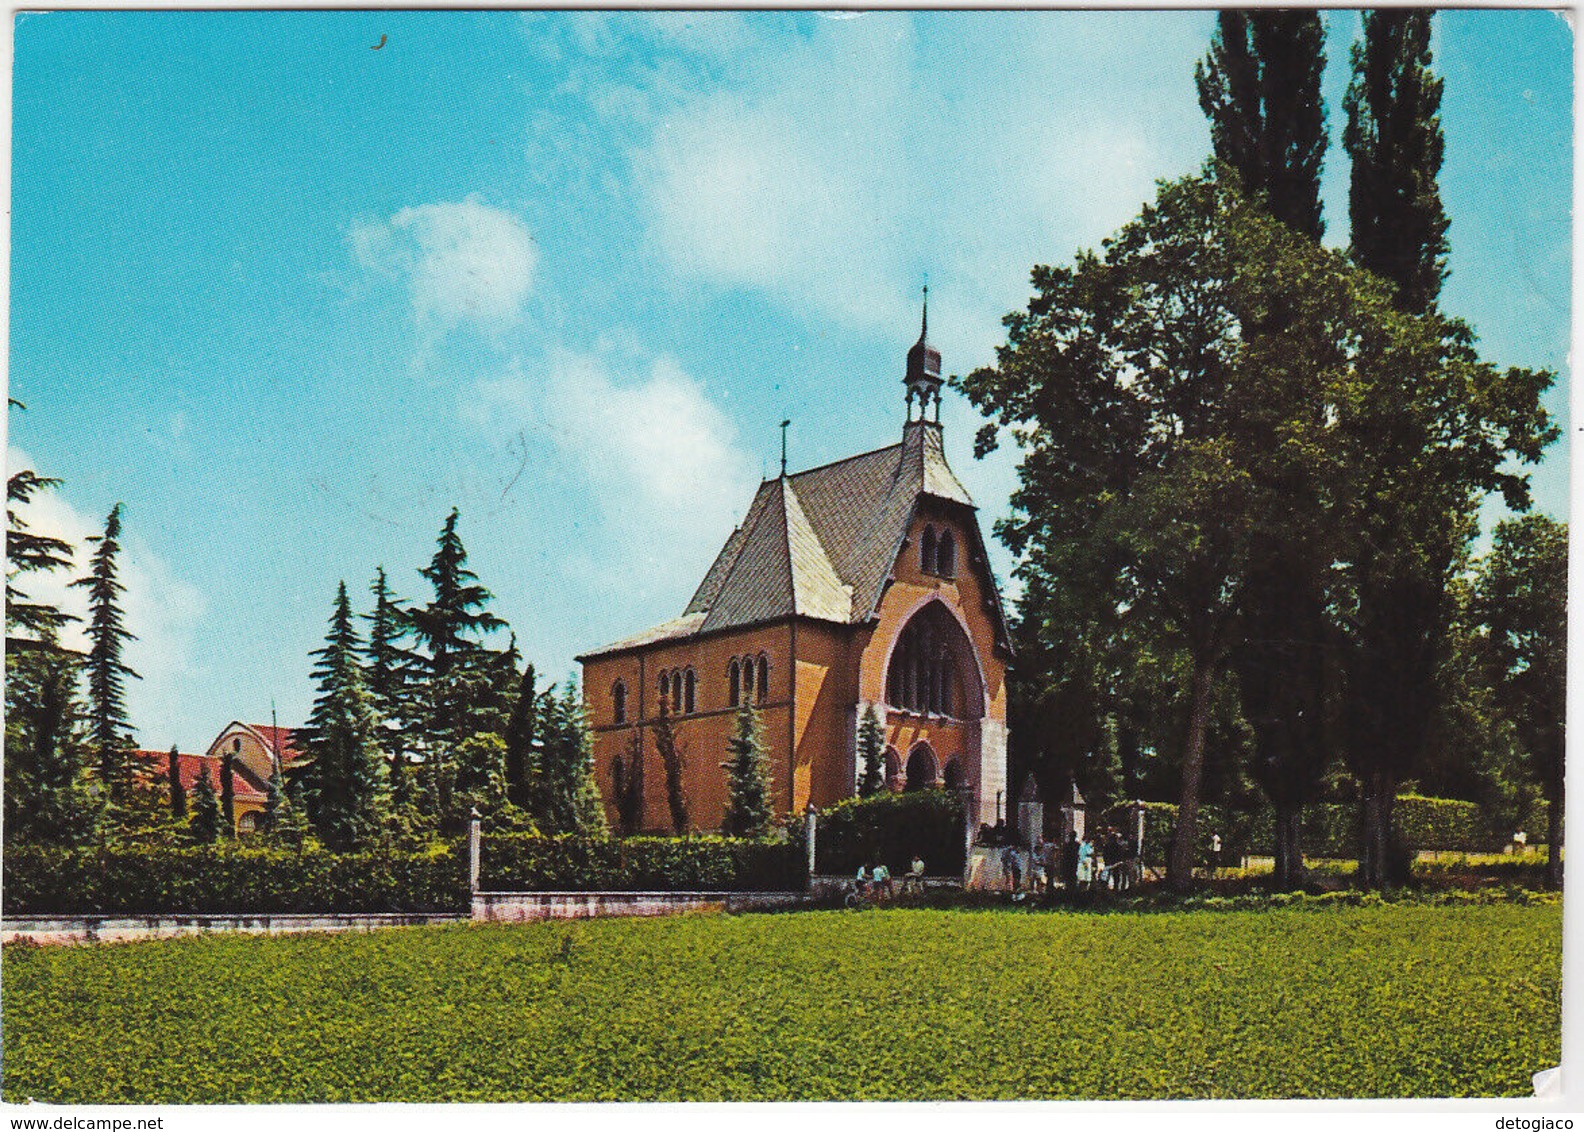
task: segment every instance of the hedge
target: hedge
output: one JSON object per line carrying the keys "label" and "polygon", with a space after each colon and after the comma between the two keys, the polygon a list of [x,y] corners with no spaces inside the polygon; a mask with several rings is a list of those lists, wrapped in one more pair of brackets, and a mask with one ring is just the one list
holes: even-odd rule
{"label": "hedge", "polygon": [[816,872],[827,875],[851,875],[862,865],[867,867],[883,861],[896,877],[908,871],[914,853],[923,858],[928,875],[962,875],[965,862],[965,829],[962,802],[953,791],[927,790],[900,794],[885,793],[840,801],[818,814],[816,838]]}
{"label": "hedge", "polygon": [[318,848],[154,847],[77,850],[45,846],[11,845],[4,852],[4,912],[8,915],[168,915],[405,912],[463,912],[469,905],[465,855],[447,843],[422,852],[376,851],[343,855]]}
{"label": "hedge", "polygon": [[482,837],[480,887],[487,891],[601,890],[612,891],[784,891],[804,889],[806,882],[805,852],[797,841],[773,842],[712,836],[680,838],[638,837],[623,839],[584,839],[572,835],[496,834]]}
{"label": "hedge", "polygon": [[[1499,849],[1509,838],[1511,831],[1492,832],[1481,807],[1475,802],[1401,794],[1394,809],[1394,825],[1403,844],[1415,850],[1474,851]],[[1200,809],[1197,832],[1199,861],[1207,860],[1212,833],[1222,835],[1223,861],[1244,854],[1270,855],[1274,849],[1273,817],[1268,808],[1254,815],[1226,815],[1213,805]],[[1303,807],[1301,822],[1301,848],[1307,857],[1353,858],[1358,853],[1359,806],[1347,804],[1323,804]],[[1163,864],[1168,854],[1177,812],[1175,803],[1143,802],[1146,813],[1145,860],[1152,865]],[[1113,823],[1124,820],[1117,815],[1131,809],[1125,805],[1107,813]],[[1544,834],[1531,829],[1529,842],[1534,843]],[[1540,823],[1546,818],[1543,804],[1537,810]]]}

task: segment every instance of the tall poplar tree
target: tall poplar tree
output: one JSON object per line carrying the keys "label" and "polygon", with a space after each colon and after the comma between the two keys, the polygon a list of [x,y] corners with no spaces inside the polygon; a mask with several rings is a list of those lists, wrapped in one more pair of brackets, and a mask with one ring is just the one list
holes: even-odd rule
{"label": "tall poplar tree", "polygon": [[1262,10],[1222,10],[1209,54],[1194,70],[1201,108],[1209,118],[1216,157],[1238,173],[1245,195],[1263,199],[1271,214],[1297,232],[1318,240],[1324,233],[1319,183],[1327,142],[1325,111],[1321,85],[1325,63],[1323,27],[1318,11]]}
{"label": "tall poplar tree", "polygon": [[313,670],[319,693],[300,737],[309,761],[304,774],[304,799],[310,821],[325,844],[340,849],[352,847],[375,832],[383,821],[386,797],[377,741],[377,719],[363,681],[359,660],[361,650],[344,581],[339,584],[325,645],[313,654],[318,660]]}
{"label": "tall poplar tree", "polygon": [[[1289,533],[1280,539],[1261,538],[1251,550],[1251,567],[1243,602],[1242,621],[1228,658],[1237,679],[1244,713],[1255,734],[1256,748],[1249,770],[1275,807],[1275,885],[1287,889],[1301,880],[1301,807],[1319,796],[1332,746],[1329,692],[1333,683],[1327,599],[1327,568],[1332,558],[1322,525]],[[1324,31],[1318,11],[1230,10],[1221,12],[1209,57],[1195,69],[1201,107],[1209,117],[1216,158],[1237,172],[1246,193],[1259,196],[1272,215],[1296,232],[1318,242],[1324,231],[1319,183],[1327,141],[1322,91]],[[1289,474],[1269,487],[1290,493],[1306,515],[1322,513],[1315,484]],[[1279,334],[1289,314],[1280,300],[1272,305],[1261,332]]]}
{"label": "tall poplar tree", "polygon": [[87,662],[89,707],[89,739],[96,758],[100,777],[108,789],[112,802],[124,801],[130,788],[130,752],[135,744],[125,702],[125,679],[139,677],[122,659],[123,645],[135,637],[123,625],[123,615],[119,602],[125,588],[117,579],[117,561],[120,550],[122,504],[117,502],[108,515],[103,535],[89,537],[97,546],[91,561],[88,575],[70,584],[88,591],[89,619],[87,633],[92,643]]}

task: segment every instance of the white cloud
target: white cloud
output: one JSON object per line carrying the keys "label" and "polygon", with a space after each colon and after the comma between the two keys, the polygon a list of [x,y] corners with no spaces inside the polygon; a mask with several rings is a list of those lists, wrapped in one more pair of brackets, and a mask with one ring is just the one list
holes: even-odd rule
{"label": "white cloud", "polygon": [[538,256],[534,240],[523,221],[512,213],[485,204],[475,195],[460,202],[436,203],[403,208],[387,220],[353,225],[350,236],[354,257],[363,268],[402,280],[409,286],[414,314],[421,328],[434,335],[468,322],[492,330],[516,324],[533,285]]}
{"label": "white cloud", "polygon": [[[629,155],[655,247],[683,286],[699,282],[766,293],[810,320],[832,319],[857,330],[890,332],[912,320],[918,279],[926,270],[943,294],[954,293],[973,337],[999,337],[999,317],[1021,300],[1032,263],[1065,261],[1079,246],[1091,246],[1138,210],[1158,177],[1193,172],[1206,142],[1192,93],[1191,59],[1145,57],[1173,48],[1144,44],[1121,14],[936,14],[869,13],[855,19],[817,21],[807,36],[750,40],[730,82],[673,98]],[[1167,76],[1139,97],[1139,73]],[[995,98],[976,96],[992,84]]]}
{"label": "white cloud", "polygon": [[[124,513],[122,549],[117,561],[118,579],[126,589],[121,599],[125,627],[137,638],[126,645],[123,660],[143,678],[127,681],[127,708],[141,743],[162,746],[171,741],[185,716],[182,709],[185,690],[199,668],[193,653],[193,634],[207,608],[203,595],[129,529],[136,517]],[[69,584],[86,575],[96,545],[87,540],[102,533],[104,524],[75,509],[58,490],[37,492],[21,514],[33,531],[62,538],[74,546],[72,565],[62,571],[31,573],[17,582],[30,599],[52,604],[80,618],[64,630],[62,640],[66,646],[86,651],[89,645],[85,630],[88,609],[86,589]],[[24,452],[13,447],[7,449],[8,473],[35,466]]]}
{"label": "white cloud", "polygon": [[645,586],[660,592],[693,584],[746,506],[758,480],[738,444],[736,430],[709,393],[671,358],[641,359],[607,350],[593,355],[559,351],[531,375],[518,363],[505,375],[481,381],[467,412],[474,422],[496,437],[524,433],[551,438],[562,482],[570,492],[569,512],[598,514],[595,561],[585,564],[596,586],[615,584],[641,573]]}

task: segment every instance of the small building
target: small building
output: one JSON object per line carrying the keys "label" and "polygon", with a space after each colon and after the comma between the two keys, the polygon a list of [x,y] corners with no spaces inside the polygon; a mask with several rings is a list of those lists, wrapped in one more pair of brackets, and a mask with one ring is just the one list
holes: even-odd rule
{"label": "small building", "polygon": [[[232,769],[233,811],[238,834],[246,834],[254,831],[268,800],[267,782],[259,779],[244,762],[234,759]],[[183,754],[176,755],[179,781],[186,796],[190,813],[197,786],[206,770],[218,800],[222,795],[223,760],[220,756]],[[169,796],[169,781],[170,752],[137,750],[133,752],[140,775],[163,794]]]}
{"label": "small building", "polygon": [[232,720],[219,734],[206,751],[209,757],[219,758],[228,752],[259,781],[266,783],[278,767],[284,778],[303,761],[303,753],[293,744],[292,729],[259,724],[247,724]]}
{"label": "small building", "polygon": [[759,708],[770,756],[775,805],[783,817],[854,795],[860,773],[856,736],[861,720],[871,707],[885,726],[887,783],[895,791],[942,787],[965,793],[972,822],[993,822],[1006,785],[1006,665],[1011,655],[1010,636],[972,501],[946,462],[940,418],[941,355],[927,342],[927,310],[923,333],[906,355],[906,423],[899,443],[764,482],[680,617],[580,656],[598,780],[613,825],[617,820],[616,800],[640,760],[643,769],[642,828],[669,828],[665,776],[653,743],[653,724],[663,709],[670,718],[684,759],[683,785],[693,826],[708,830],[721,825],[729,798],[724,762],[741,703],[751,702]]}

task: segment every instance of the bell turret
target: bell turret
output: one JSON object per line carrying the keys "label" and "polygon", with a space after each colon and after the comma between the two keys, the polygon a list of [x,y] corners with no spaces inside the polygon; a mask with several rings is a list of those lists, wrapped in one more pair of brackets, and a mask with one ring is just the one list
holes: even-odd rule
{"label": "bell turret", "polygon": [[908,420],[912,420],[913,404],[916,399],[919,406],[919,420],[925,419],[931,400],[935,406],[935,421],[939,422],[941,375],[941,354],[927,342],[927,285],[923,288],[924,298],[923,316],[920,338],[908,351],[905,381],[907,392]]}

